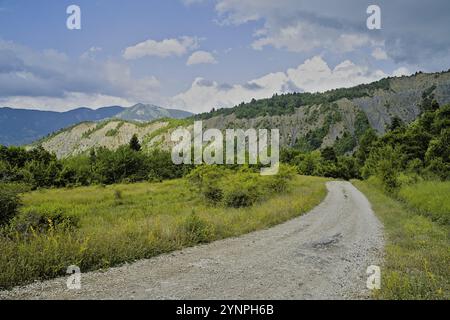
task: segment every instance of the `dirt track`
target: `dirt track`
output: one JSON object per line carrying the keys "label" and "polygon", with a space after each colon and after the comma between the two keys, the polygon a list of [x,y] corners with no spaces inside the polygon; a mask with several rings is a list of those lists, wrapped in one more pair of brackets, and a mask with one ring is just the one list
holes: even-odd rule
{"label": "dirt track", "polygon": [[39,282],[7,292],[0,292],[0,299],[333,299],[366,298],[370,295],[366,287],[366,268],[370,265],[379,265],[383,247],[382,226],[374,215],[366,198],[349,182],[331,182],[327,184],[329,192],[325,200],[311,212],[270,229],[183,250],[101,272],[91,272],[82,275],[82,289],[77,291],[66,289],[66,277],[44,282]]}

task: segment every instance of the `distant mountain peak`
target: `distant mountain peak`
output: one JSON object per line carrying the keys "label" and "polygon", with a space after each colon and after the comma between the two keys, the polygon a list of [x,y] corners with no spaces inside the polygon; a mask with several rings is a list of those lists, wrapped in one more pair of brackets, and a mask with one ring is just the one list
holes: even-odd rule
{"label": "distant mountain peak", "polygon": [[179,119],[186,118],[194,114],[186,111],[174,109],[167,109],[151,104],[138,103],[126,109],[114,117],[116,118],[131,121],[146,122],[162,118],[172,118]]}
{"label": "distant mountain peak", "polygon": [[95,110],[85,107],[78,108],[64,112],[17,109],[5,107],[0,107],[0,145],[19,145],[28,144],[40,139],[51,133],[71,126],[84,121],[102,121],[108,119],[115,118],[132,121],[142,122],[146,122],[162,118],[174,118],[178,119],[187,118],[193,114],[185,111],[166,109],[154,105],[139,103],[129,108],[117,106],[112,106],[99,108]]}

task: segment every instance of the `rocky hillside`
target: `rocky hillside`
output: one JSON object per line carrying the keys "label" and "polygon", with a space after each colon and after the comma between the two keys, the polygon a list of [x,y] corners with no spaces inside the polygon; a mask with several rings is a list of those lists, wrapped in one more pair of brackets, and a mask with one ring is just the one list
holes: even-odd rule
{"label": "rocky hillside", "polygon": [[165,118],[182,119],[193,115],[192,113],[180,110],[163,108],[153,105],[139,103],[131,107],[127,108],[116,106],[100,108],[96,110],[86,108],[79,108],[65,112],[57,112],[33,110],[27,110],[7,108],[0,108],[0,145],[19,145],[28,144],[56,131],[86,121],[101,121],[107,119],[115,118],[129,121],[144,122],[148,122],[157,119]]}
{"label": "rocky hillside", "polygon": [[144,124],[130,122],[118,120],[111,120],[99,123],[93,122],[84,122],[62,131],[39,142],[46,150],[53,152],[60,158],[81,154],[88,151],[92,148],[98,148],[103,147],[111,149],[115,149],[120,146],[129,142],[132,136],[136,133],[140,141],[144,141],[146,137],[159,130],[168,126],[169,122],[165,121],[160,121]]}
{"label": "rocky hillside", "polygon": [[[205,128],[216,128],[220,129],[233,128],[255,128],[280,129],[282,146],[288,146],[307,151],[333,145],[340,154],[351,152],[356,148],[360,136],[370,127],[383,134],[390,125],[393,119],[397,118],[406,123],[413,121],[420,113],[421,105],[427,101],[435,100],[440,104],[450,103],[450,72],[428,74],[420,73],[408,77],[390,78],[352,88],[332,90],[324,93],[296,93],[284,95],[276,95],[268,99],[257,100],[228,109],[222,109],[195,116],[196,120],[202,120]],[[127,142],[136,132],[145,148],[150,149],[155,147],[170,148],[170,132],[179,125],[190,127],[194,118],[180,121],[156,121],[146,124],[112,121],[101,124],[91,123],[83,123],[63,131],[48,138],[41,144],[48,150],[54,152],[60,157],[81,153],[92,147],[101,147],[114,148]]]}

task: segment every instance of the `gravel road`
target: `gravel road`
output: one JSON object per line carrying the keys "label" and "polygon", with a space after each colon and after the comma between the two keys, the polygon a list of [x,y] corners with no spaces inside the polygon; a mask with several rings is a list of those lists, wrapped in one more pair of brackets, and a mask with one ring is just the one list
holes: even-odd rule
{"label": "gravel road", "polygon": [[66,288],[66,277],[29,285],[0,293],[0,299],[366,299],[371,294],[366,288],[366,270],[369,265],[379,265],[382,258],[383,240],[383,228],[373,213],[367,199],[350,182],[328,182],[327,186],[329,193],[323,202],[309,213],[267,230],[258,231],[236,238],[227,239],[179,251],[100,272],[99,271],[82,274],[82,290],[70,290]]}

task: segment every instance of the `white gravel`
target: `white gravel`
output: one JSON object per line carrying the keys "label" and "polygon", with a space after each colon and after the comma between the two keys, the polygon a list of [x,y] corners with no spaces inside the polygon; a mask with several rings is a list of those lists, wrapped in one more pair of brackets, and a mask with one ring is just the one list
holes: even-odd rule
{"label": "white gravel", "polygon": [[379,265],[382,258],[383,240],[382,226],[373,213],[367,198],[349,182],[329,182],[327,186],[329,193],[320,205],[307,214],[270,229],[183,250],[100,272],[90,272],[82,275],[82,290],[67,290],[65,277],[0,292],[0,299],[363,299],[371,297],[366,287],[366,270],[369,265]]}

